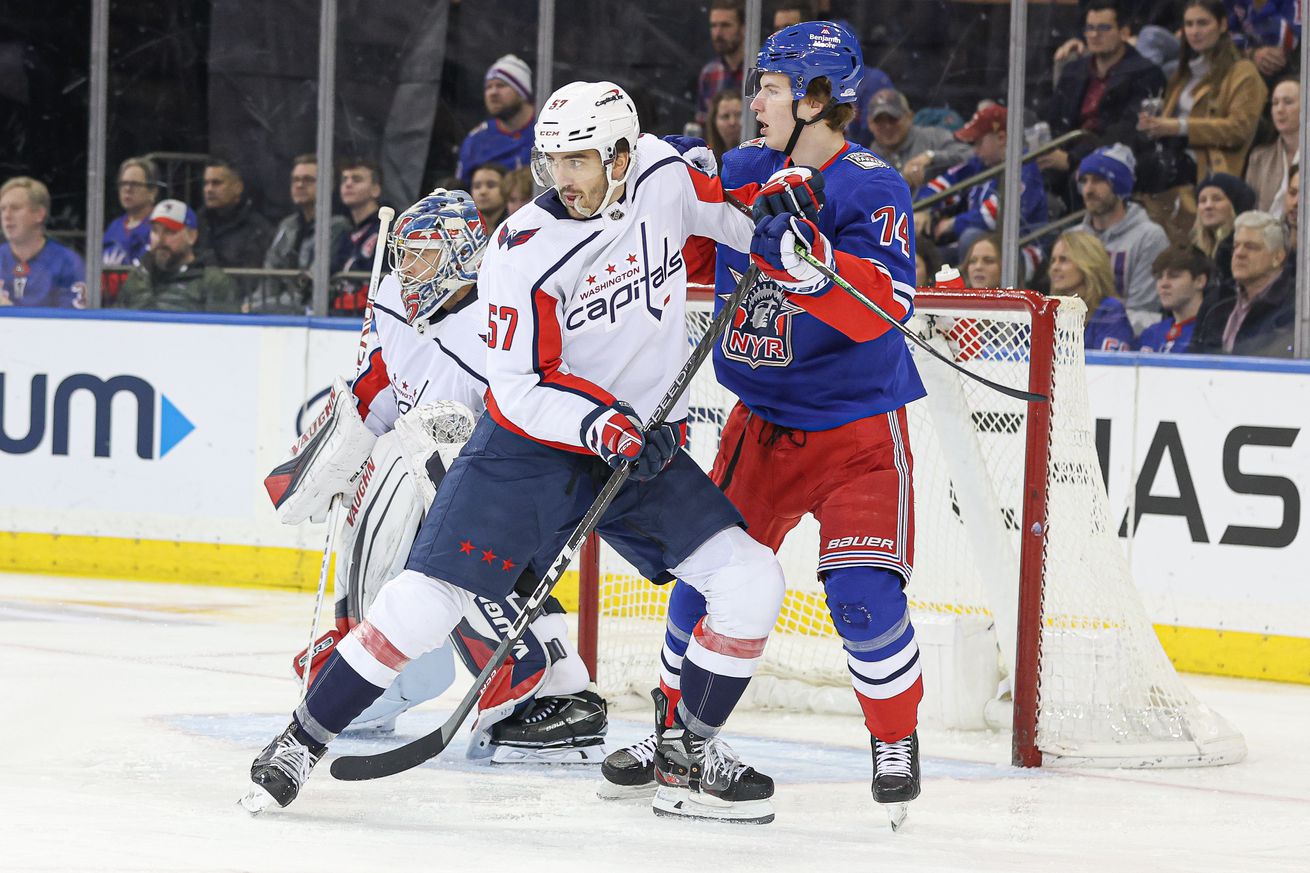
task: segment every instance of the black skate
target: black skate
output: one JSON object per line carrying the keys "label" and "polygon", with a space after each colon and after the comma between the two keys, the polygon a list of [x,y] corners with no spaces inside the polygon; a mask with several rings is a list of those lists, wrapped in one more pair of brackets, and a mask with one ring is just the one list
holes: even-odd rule
{"label": "black skate", "polygon": [[874,774],[871,788],[874,800],[881,804],[889,804],[888,811],[893,830],[898,829],[905,820],[908,803],[920,795],[920,776],[919,749],[916,731],[906,738],[896,742],[885,742],[875,737],[871,738]]}
{"label": "black skate", "polygon": [[575,694],[540,698],[521,714],[498,722],[492,727],[490,743],[494,750],[492,763],[596,763],[603,757],[603,740],[608,728],[606,702],[593,690],[585,690]]}
{"label": "black skate", "polygon": [[772,779],[743,764],[730,747],[717,737],[705,738],[682,726],[663,728],[664,720],[662,710],[657,725],[658,742],[654,760],[655,776],[658,786],[652,807],[655,814],[758,824],[774,821],[774,810],[770,799],[775,791]]}
{"label": "black skate", "polygon": [[296,735],[296,725],[293,721],[287,729],[270,743],[253,762],[251,768],[251,788],[239,804],[254,816],[275,802],[282,808],[294,801],[313,768],[326,752],[326,746],[304,744]]}
{"label": "black skate", "polygon": [[[643,740],[613,752],[603,760],[601,771],[604,779],[597,791],[598,798],[606,799],[650,798],[656,790],[654,767],[655,752],[658,741],[658,733],[654,732]],[[661,689],[657,687],[650,692],[656,705],[657,719],[657,732],[667,709],[667,698]]]}

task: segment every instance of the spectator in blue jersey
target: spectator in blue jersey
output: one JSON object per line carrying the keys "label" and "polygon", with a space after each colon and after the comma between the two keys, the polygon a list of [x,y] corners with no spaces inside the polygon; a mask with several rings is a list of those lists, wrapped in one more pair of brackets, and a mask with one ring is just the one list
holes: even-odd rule
{"label": "spectator in blue jersey", "polygon": [[144,255],[149,246],[149,216],[156,202],[159,187],[158,168],[152,160],[144,157],[131,157],[120,163],[117,186],[119,204],[125,212],[109,225],[103,235],[103,264],[132,266]]}
{"label": "spectator in blue jersey", "polygon": [[131,309],[188,312],[232,312],[239,310],[240,296],[236,282],[210,261],[212,254],[207,251],[197,252],[198,224],[196,213],[181,200],[167,199],[154,206],[150,219],[150,249],[124,283],[115,303],[117,307]]}
{"label": "spectator in blue jersey", "polygon": [[1134,345],[1134,334],[1122,301],[1114,296],[1114,285],[1107,253],[1100,241],[1091,233],[1076,230],[1062,233],[1052,249],[1048,271],[1051,296],[1078,296],[1087,306],[1087,318],[1084,337],[1084,347],[1089,350],[1104,351],[1131,351]]}
{"label": "spectator in blue jersey", "polygon": [[[999,230],[1001,177],[997,176],[975,185],[935,206],[931,218],[916,213],[916,228],[923,228],[940,246],[953,240],[954,246],[942,252],[948,262],[955,261],[957,252],[968,248],[976,237]],[[955,132],[955,138],[974,147],[974,157],[929,180],[917,193],[916,200],[938,193],[1004,161],[1007,140],[1005,107],[990,102],[978,110],[967,124]],[[1048,221],[1048,206],[1040,171],[1032,161],[1023,164],[1021,176],[1020,233],[1026,233]],[[1022,254],[1027,274],[1031,275],[1041,260],[1040,246],[1023,246]]]}
{"label": "spectator in blue jersey", "polygon": [[704,129],[707,125],[709,108],[715,94],[725,90],[741,91],[743,80],[743,44],[745,24],[744,0],[712,0],[709,11],[709,28],[711,44],[716,55],[701,68],[697,81],[695,121]]}
{"label": "spectator in blue jersey", "polygon": [[1300,0],[1225,0],[1228,14],[1228,28],[1234,43],[1244,56],[1252,60],[1262,75],[1268,80],[1284,71],[1293,59],[1295,50],[1299,47],[1300,31]]}
{"label": "spectator in blue jersey", "polygon": [[233,162],[221,157],[211,157],[206,164],[203,176],[204,207],[199,214],[199,246],[212,252],[219,267],[260,267],[273,235],[273,227],[270,221],[255,210],[253,202],[247,194],[241,172]]}
{"label": "spectator in blue jersey", "polygon": [[1116,296],[1124,301],[1136,331],[1160,320],[1160,313],[1152,271],[1154,259],[1170,245],[1164,229],[1151,220],[1142,206],[1129,200],[1134,184],[1135,157],[1127,146],[1117,143],[1097,149],[1085,157],[1078,166],[1077,180],[1087,213],[1079,229],[1091,233],[1100,240],[1109,254]]}
{"label": "spectator in blue jersey", "polygon": [[1237,216],[1234,225],[1232,265],[1233,283],[1209,294],[1201,305],[1190,349],[1196,353],[1291,357],[1295,321],[1295,271],[1284,269],[1287,252],[1282,222],[1269,214],[1252,210]]}
{"label": "spectator in blue jersey", "polygon": [[1175,246],[1164,251],[1155,260],[1152,267],[1161,308],[1166,312],[1166,318],[1144,329],[1138,339],[1138,350],[1145,352],[1168,353],[1182,353],[1188,351],[1196,320],[1213,267],[1207,259],[1193,248]]}
{"label": "spectator in blue jersey", "polygon": [[50,207],[50,195],[45,185],[37,180],[22,176],[9,179],[0,188],[0,224],[6,241],[0,245],[0,306],[84,308],[86,304],[85,274],[82,258],[45,234],[45,223]]}
{"label": "spectator in blue jersey", "polygon": [[529,165],[534,142],[533,123],[535,119],[531,70],[525,62],[513,54],[506,54],[488,68],[484,77],[484,102],[489,118],[470,131],[461,145],[456,173],[465,188],[470,184],[473,168],[492,162],[511,169]]}
{"label": "spectator in blue jersey", "polygon": [[[308,273],[314,264],[317,158],[313,152],[294,157],[291,173],[290,196],[296,210],[279,223],[264,258],[263,266],[268,269],[293,269]],[[307,276],[302,278],[266,278],[261,280],[258,293],[250,301],[251,310],[270,311],[303,312],[311,289]],[[344,216],[334,215],[330,219],[329,238],[329,252],[334,249],[338,241],[350,228]]]}
{"label": "spectator in blue jersey", "polygon": [[[370,271],[378,239],[378,215],[382,185],[381,168],[370,158],[354,157],[342,160],[339,190],[340,199],[349,212],[350,226],[347,232],[340,237],[333,251],[330,266],[330,273]],[[330,314],[350,314],[362,312],[367,298],[367,281],[347,280],[334,282],[330,295]]]}

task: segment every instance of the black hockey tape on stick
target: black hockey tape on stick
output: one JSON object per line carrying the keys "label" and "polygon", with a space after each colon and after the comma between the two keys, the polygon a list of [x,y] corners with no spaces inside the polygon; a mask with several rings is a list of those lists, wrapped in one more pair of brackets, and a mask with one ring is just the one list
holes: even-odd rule
{"label": "black hockey tape on stick", "polygon": [[[953,360],[943,355],[879,305],[843,279],[839,274],[817,259],[799,243],[795,247],[796,254],[864,306],[873,312],[915,344],[930,354],[966,376],[1002,394],[1027,402],[1050,402],[1046,395],[1014,388],[995,382],[969,370]],[[752,209],[724,191],[726,201],[747,216],[752,216]]]}
{"label": "black hockey tape on stick", "polygon": [[[632,471],[634,463],[628,462],[616,469],[567,541],[551,568],[528,597],[522,610],[452,714],[438,729],[405,745],[372,755],[337,757],[330,766],[331,775],[338,780],[357,781],[386,777],[412,768],[441,753],[453,740],[489,682],[541,611],[548,598],[587,537],[595,530],[604,514]],[[753,264],[743,276],[734,292],[712,321],[670,386],[645,427],[648,434],[664,423],[732,317],[748,289],[754,284],[760,272]]]}

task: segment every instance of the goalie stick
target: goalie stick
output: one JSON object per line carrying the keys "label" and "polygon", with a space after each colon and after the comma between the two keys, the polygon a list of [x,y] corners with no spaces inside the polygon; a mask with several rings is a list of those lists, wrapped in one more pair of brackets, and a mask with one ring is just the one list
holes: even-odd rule
{"label": "goalie stick", "polygon": [[[836,272],[820,261],[798,243],[795,247],[796,255],[813,267],[861,304],[876,314],[917,346],[961,373],[1000,393],[1027,402],[1049,402],[1047,395],[1026,391],[997,383],[969,370],[953,360],[943,355],[917,334],[860,291],[851,285]],[[724,195],[727,202],[747,216],[753,216],[751,208],[725,191]]]}
{"label": "goalie stick", "polygon": [[[522,611],[454,711],[438,729],[405,745],[372,755],[338,757],[331,763],[330,774],[338,780],[355,781],[380,778],[408,770],[441,753],[450,743],[477,702],[482,692],[536,617],[584,541],[596,528],[610,504],[630,475],[633,464],[629,462],[615,470],[569,538],[547,574],[542,578],[526,601]],[[759,275],[759,268],[752,265],[743,276],[732,295],[712,321],[672,383],[646,425],[647,434],[661,426],[726,327],[744,296]]]}
{"label": "goalie stick", "polygon": [[[301,657],[301,700],[306,697],[311,674],[311,667],[315,653],[318,622],[324,599],[327,579],[331,567],[338,524],[342,496],[338,494],[331,498],[327,522],[327,534],[322,557],[308,644]],[[378,211],[379,231],[372,264],[362,322],[355,374],[356,379],[362,370],[368,347],[370,327],[373,315],[373,304],[377,293],[390,223],[394,217],[394,208],[383,205]]]}

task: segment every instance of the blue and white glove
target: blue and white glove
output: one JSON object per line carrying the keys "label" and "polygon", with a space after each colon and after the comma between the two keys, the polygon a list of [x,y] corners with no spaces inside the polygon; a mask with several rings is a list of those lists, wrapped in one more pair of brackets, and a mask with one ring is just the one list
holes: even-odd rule
{"label": "blue and white glove", "polygon": [[773,174],[758,191],[752,205],[752,218],[758,224],[763,218],[788,214],[814,222],[818,221],[818,212],[825,202],[824,187],[824,178],[821,172],[813,168],[801,166],[786,168]]}
{"label": "blue and white glove", "polygon": [[613,468],[617,469],[624,463],[637,460],[646,444],[642,432],[642,424],[631,405],[623,401],[616,401],[612,406],[599,408],[584,419],[581,424],[581,442]]}
{"label": "blue and white glove", "polygon": [[766,218],[757,224],[751,243],[751,259],[763,274],[786,286],[788,291],[801,294],[812,294],[823,290],[829,283],[829,279],[815,267],[800,257],[796,250],[798,244],[813,257],[831,270],[836,270],[831,245],[814,223],[806,219],[785,214]]}
{"label": "blue and white glove", "polygon": [[713,177],[718,175],[718,167],[716,158],[703,139],[699,138],[676,135],[662,136],[662,140],[675,148],[687,163],[709,176]]}
{"label": "blue and white glove", "polygon": [[645,434],[645,443],[631,477],[638,481],[647,481],[663,471],[686,441],[687,429],[685,420],[672,423],[666,423]]}

